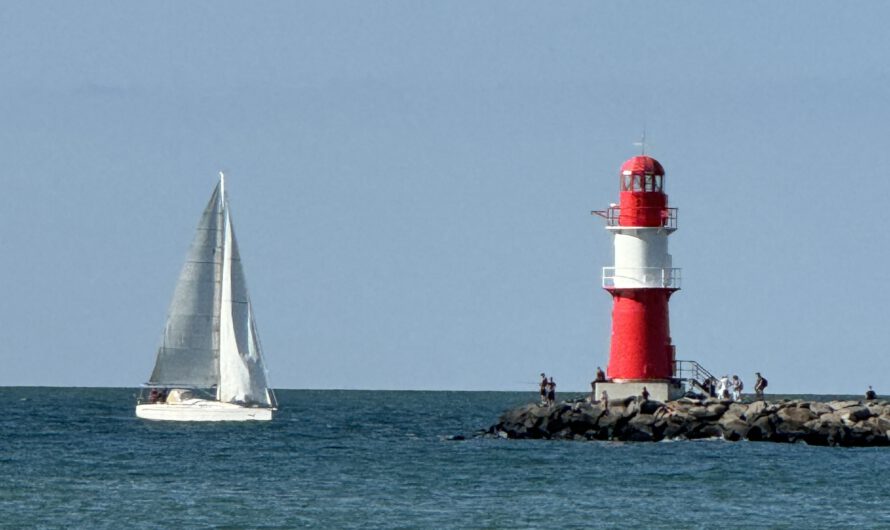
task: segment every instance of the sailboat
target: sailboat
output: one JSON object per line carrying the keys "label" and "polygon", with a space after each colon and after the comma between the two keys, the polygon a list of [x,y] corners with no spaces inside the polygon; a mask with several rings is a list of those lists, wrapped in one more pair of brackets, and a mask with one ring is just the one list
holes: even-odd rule
{"label": "sailboat", "polygon": [[203,213],[173,295],[155,365],[149,381],[144,385],[136,406],[136,416],[149,420],[189,421],[228,421],[271,420],[278,403],[270,387],[235,236],[225,186],[225,176],[220,172],[220,178]]}

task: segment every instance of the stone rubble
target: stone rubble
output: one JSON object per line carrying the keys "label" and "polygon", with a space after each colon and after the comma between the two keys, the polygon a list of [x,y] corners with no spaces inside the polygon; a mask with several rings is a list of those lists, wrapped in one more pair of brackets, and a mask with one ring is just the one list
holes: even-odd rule
{"label": "stone rubble", "polygon": [[859,447],[890,445],[890,403],[882,400],[817,402],[798,400],[739,402],[728,400],[683,398],[665,403],[641,400],[633,397],[609,402],[608,411],[598,402],[591,403],[585,400],[562,402],[551,406],[530,404],[506,412],[483,434],[500,438],[635,441],[658,441],[666,439],[696,439],[720,437],[732,441],[742,440],[787,443],[805,442],[809,445]]}

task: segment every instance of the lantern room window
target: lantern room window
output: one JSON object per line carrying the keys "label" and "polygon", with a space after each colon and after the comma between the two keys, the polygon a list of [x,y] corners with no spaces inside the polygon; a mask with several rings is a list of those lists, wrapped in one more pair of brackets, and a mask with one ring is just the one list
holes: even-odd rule
{"label": "lantern room window", "polygon": [[630,172],[626,172],[622,177],[621,182],[621,191],[629,191],[631,188],[631,184],[632,176]]}
{"label": "lantern room window", "polygon": [[663,188],[663,176],[655,174],[637,175],[628,171],[620,176],[620,187],[621,191],[647,192],[662,192]]}

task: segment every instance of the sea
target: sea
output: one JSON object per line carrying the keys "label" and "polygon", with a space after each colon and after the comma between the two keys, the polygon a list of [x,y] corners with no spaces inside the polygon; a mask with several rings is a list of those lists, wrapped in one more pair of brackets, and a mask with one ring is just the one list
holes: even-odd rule
{"label": "sea", "polygon": [[[264,423],[182,424],[139,420],[134,415],[136,388],[0,387],[0,527],[5,528],[423,528],[853,528],[890,528],[890,448],[847,448],[715,440],[639,443],[512,440],[473,436],[494,423],[504,410],[536,400],[535,392],[478,392],[278,390],[280,408],[273,421]],[[808,399],[833,399],[839,396],[787,396]]]}

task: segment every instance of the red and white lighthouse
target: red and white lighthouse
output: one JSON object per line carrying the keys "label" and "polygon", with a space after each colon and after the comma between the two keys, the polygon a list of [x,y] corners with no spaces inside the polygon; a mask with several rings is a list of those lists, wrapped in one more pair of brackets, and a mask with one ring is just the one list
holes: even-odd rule
{"label": "red and white lighthouse", "polygon": [[607,228],[614,236],[614,266],[603,268],[602,285],[613,297],[612,326],[609,362],[607,366],[608,382],[598,382],[596,391],[607,390],[611,399],[640,394],[644,385],[653,399],[665,401],[683,393],[674,376],[675,350],[671,339],[669,321],[669,299],[680,287],[680,269],[673,267],[672,258],[668,251],[668,236],[677,229],[677,209],[668,207],[668,198],[665,192],[665,173],[661,163],[648,156],[634,156],[621,166],[619,177],[620,200],[606,211],[596,212],[607,219]]}

